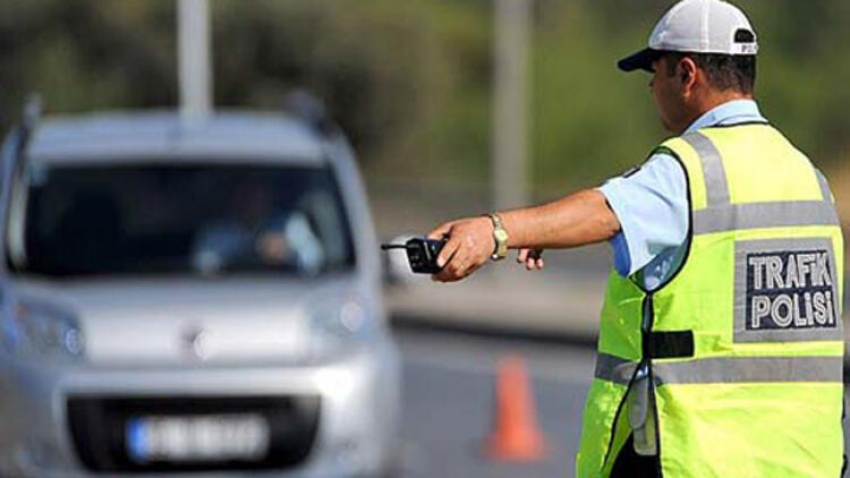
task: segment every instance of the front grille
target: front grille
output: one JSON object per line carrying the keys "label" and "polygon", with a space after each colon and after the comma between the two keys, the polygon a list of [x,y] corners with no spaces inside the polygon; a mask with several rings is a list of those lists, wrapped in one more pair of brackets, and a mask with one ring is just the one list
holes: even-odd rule
{"label": "front grille", "polygon": [[[141,473],[152,472],[206,471],[225,470],[262,470],[294,468],[307,458],[316,436],[319,421],[320,401],[318,396],[254,397],[162,397],[128,398],[76,396],[68,399],[67,408],[70,429],[77,456],[89,471],[100,473],[129,472]],[[262,415],[268,422],[270,431],[269,452],[261,459],[253,461],[187,462],[136,462],[128,455],[125,432],[127,422],[131,417],[146,416],[197,416],[215,414],[234,414],[247,413]]]}

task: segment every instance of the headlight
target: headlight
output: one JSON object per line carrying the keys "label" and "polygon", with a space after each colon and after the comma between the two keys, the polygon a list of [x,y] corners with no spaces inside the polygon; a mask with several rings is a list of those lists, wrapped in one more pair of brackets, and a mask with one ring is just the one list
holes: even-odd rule
{"label": "headlight", "polygon": [[84,350],[83,336],[74,318],[69,315],[48,306],[20,302],[10,307],[3,321],[3,329],[4,340],[11,351],[19,356],[26,357],[50,359],[76,359],[82,357]]}
{"label": "headlight", "polygon": [[374,317],[370,317],[361,303],[355,299],[348,299],[341,302],[333,300],[317,305],[315,309],[310,315],[310,333],[311,351],[314,356],[322,356],[356,342],[368,342],[378,331],[378,324]]}

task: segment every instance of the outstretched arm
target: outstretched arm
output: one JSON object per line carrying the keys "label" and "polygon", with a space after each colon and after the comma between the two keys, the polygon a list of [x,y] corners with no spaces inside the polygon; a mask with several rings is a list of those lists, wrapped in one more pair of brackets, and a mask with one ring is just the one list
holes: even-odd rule
{"label": "outstretched arm", "polygon": [[[527,258],[530,250],[550,248],[570,248],[599,242],[612,238],[620,229],[620,223],[608,205],[602,193],[594,189],[587,189],[546,204],[531,207],[498,212],[509,235],[508,248],[522,249]],[[444,269],[433,278],[443,282],[451,282],[465,278],[487,262],[495,247],[492,223],[488,217],[483,216],[457,220],[442,224],[430,233],[429,237],[438,239],[444,236],[448,239],[438,259],[438,264]]]}

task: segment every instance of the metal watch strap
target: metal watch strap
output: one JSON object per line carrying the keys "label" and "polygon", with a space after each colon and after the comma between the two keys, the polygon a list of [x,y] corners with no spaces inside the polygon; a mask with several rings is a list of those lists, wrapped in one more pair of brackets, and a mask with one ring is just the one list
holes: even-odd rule
{"label": "metal watch strap", "polygon": [[489,213],[488,216],[492,221],[494,229],[493,233],[494,243],[494,250],[491,256],[491,260],[497,261],[503,259],[507,256],[508,246],[507,248],[508,236],[507,231],[505,230],[500,216],[495,213]]}

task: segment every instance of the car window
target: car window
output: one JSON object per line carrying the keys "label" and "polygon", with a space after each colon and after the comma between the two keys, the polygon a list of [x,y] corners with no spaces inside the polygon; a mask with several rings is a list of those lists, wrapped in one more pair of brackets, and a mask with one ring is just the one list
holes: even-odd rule
{"label": "car window", "polygon": [[61,166],[33,163],[26,173],[23,213],[25,224],[18,228],[23,236],[23,251],[9,258],[16,270],[50,276],[170,273],[215,276],[249,273],[316,274],[328,271],[352,268],[355,260],[349,228],[335,179],[329,167],[315,167],[238,164],[219,164],[178,166],[161,164]]}

